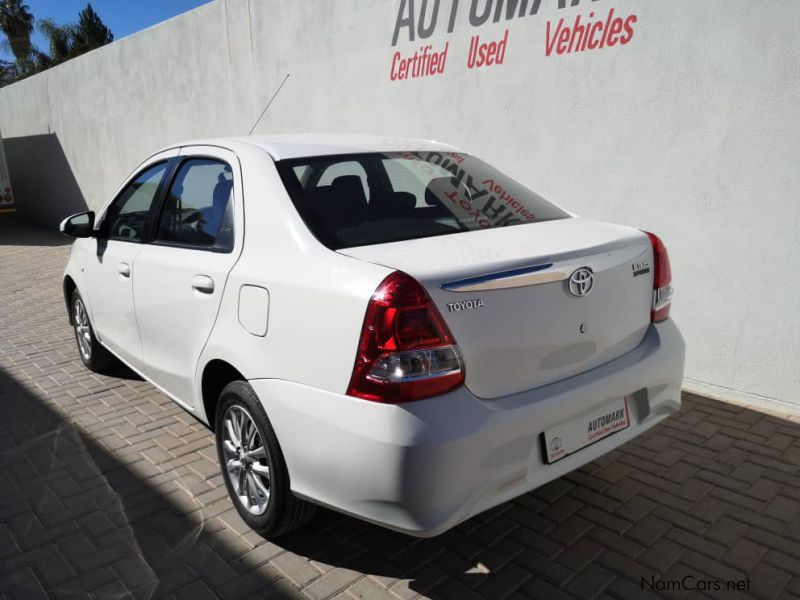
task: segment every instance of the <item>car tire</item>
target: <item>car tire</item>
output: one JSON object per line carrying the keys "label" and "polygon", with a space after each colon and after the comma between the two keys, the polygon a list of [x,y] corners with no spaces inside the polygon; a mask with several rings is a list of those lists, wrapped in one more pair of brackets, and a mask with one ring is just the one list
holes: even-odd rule
{"label": "car tire", "polygon": [[237,380],[227,385],[221,393],[216,411],[215,435],[220,467],[231,500],[242,518],[252,529],[267,538],[274,538],[299,528],[313,516],[315,506],[296,497],[291,492],[289,475],[282,452],[273,428],[255,392],[247,382]]}
{"label": "car tire", "polygon": [[79,355],[84,365],[92,371],[103,372],[116,362],[115,358],[97,339],[92,326],[83,299],[76,289],[72,295],[70,306],[71,310],[71,317]]}

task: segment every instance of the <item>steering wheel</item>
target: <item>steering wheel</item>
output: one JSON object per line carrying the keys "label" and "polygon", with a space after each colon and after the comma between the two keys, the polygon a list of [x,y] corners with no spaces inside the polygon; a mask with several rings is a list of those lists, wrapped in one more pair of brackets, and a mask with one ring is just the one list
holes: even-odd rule
{"label": "steering wheel", "polygon": [[132,239],[138,238],[138,232],[128,225],[122,224],[117,229],[117,235],[121,237]]}

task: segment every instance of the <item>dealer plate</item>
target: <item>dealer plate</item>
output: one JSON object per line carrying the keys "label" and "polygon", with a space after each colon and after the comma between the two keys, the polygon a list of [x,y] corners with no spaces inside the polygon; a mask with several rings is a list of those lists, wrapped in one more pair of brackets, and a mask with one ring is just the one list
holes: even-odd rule
{"label": "dealer plate", "polygon": [[547,463],[553,463],[583,448],[630,426],[630,417],[627,396],[589,413],[582,415],[548,430],[543,433],[545,448],[545,455]]}

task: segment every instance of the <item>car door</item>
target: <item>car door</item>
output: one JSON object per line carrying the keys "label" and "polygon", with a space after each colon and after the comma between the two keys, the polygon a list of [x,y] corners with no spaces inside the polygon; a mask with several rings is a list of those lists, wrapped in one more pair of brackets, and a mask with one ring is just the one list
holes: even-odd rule
{"label": "car door", "polygon": [[228,275],[240,253],[242,241],[242,188],[239,162],[234,153],[215,147],[191,147],[183,149],[169,180],[155,223],[152,241],[143,247],[137,257],[133,293],[143,352],[142,372],[180,402],[190,407],[194,405],[193,384],[199,357],[215,323]]}
{"label": "car door", "polygon": [[95,332],[101,342],[123,360],[136,367],[142,359],[142,348],[135,314],[132,287],[132,278],[136,259],[148,235],[154,205],[163,185],[170,166],[170,158],[179,152],[176,150],[160,154],[147,162],[125,183],[99,219],[96,237],[90,238],[83,268],[83,282]]}

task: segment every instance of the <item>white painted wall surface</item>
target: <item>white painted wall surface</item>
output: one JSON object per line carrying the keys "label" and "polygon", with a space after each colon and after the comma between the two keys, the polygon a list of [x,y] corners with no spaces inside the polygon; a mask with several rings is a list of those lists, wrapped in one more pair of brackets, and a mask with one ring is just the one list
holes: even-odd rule
{"label": "white painted wall surface", "polygon": [[[560,0],[542,0],[537,15],[473,27],[468,23],[472,0],[460,0],[452,33],[446,33],[453,0],[441,0],[436,30],[425,42],[438,50],[450,44],[443,76],[392,82],[389,77],[393,53],[412,54],[423,42],[409,42],[406,29],[392,48],[392,38],[401,0],[220,0],[0,91],[0,130],[19,150],[9,160],[20,212],[54,224],[63,214],[56,187],[41,188],[50,157],[19,155],[30,151],[25,142],[47,134],[56,139],[85,204],[96,209],[136,164],[159,146],[186,138],[247,133],[287,73],[291,76],[255,132],[353,132],[426,137],[446,141],[486,158],[540,193],[582,215],[647,228],[662,236],[671,252],[677,294],[673,310],[688,342],[687,378],[728,398],[771,399],[800,406],[800,155],[800,37],[796,34],[800,5],[796,0],[581,0],[578,5],[559,8]],[[618,16],[637,15],[630,44],[577,53],[546,56],[547,23],[605,17],[612,8]],[[471,35],[498,39],[509,29],[505,64],[474,70],[465,68]],[[492,0],[476,0],[479,9]]]}

